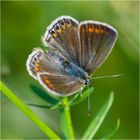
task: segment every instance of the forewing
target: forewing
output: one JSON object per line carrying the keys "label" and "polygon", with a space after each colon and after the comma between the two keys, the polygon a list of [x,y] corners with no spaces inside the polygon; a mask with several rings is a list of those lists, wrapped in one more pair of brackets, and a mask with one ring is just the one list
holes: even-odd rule
{"label": "forewing", "polygon": [[30,75],[36,79],[37,79],[37,74],[41,72],[47,72],[51,74],[64,75],[64,73],[62,71],[61,66],[61,62],[64,61],[64,58],[55,51],[54,50],[50,50],[45,53],[40,49],[35,49],[29,56],[27,60],[26,66],[28,71]]}
{"label": "forewing", "polygon": [[74,19],[68,16],[61,16],[51,23],[51,24],[47,29],[47,30],[42,39],[44,44],[59,51],[66,59],[75,62],[73,63],[79,64],[78,52],[79,46],[78,28],[78,22]]}
{"label": "forewing", "polygon": [[40,83],[44,86],[45,89],[51,93],[52,93],[59,96],[68,96],[73,94],[77,92],[82,86],[84,84],[79,81],[76,81],[76,80],[68,76],[57,75],[51,74],[45,72],[43,73],[38,74],[38,78]]}
{"label": "forewing", "polygon": [[79,54],[80,54],[80,58],[79,60],[81,64],[81,65],[89,74],[96,71],[96,69],[100,67],[101,65],[105,60],[111,51],[114,45],[115,41],[117,37],[117,31],[112,27],[104,23],[97,22],[93,21],[88,21],[84,22],[81,22],[79,26],[80,40],[81,46]]}

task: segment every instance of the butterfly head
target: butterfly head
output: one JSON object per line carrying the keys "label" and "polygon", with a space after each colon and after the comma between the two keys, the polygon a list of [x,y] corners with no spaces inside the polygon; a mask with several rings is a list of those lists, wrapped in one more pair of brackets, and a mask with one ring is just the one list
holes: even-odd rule
{"label": "butterfly head", "polygon": [[90,85],[92,84],[90,79],[88,77],[85,81],[85,85],[89,86]]}

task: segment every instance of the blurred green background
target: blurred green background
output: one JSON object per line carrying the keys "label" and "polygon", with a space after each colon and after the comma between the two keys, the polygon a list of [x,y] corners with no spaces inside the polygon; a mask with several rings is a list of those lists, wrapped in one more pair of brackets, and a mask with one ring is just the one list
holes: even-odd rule
{"label": "blurred green background", "polygon": [[[105,22],[112,25],[117,29],[119,34],[118,39],[112,52],[107,60],[99,70],[95,74],[95,76],[109,75],[113,74],[124,73],[123,77],[105,79],[95,80],[94,83],[95,91],[91,98],[91,115],[87,116],[87,100],[78,105],[73,107],[71,110],[72,119],[74,128],[77,138],[79,138],[87,127],[96,112],[102,105],[109,94],[110,90],[115,92],[115,100],[112,107],[96,137],[98,138],[110,130],[115,127],[118,116],[121,122],[121,125],[119,130],[114,137],[116,139],[138,139],[139,129],[139,88],[138,84],[139,80],[139,65],[138,52],[139,40],[138,36],[139,30],[138,16],[139,2],[137,1],[79,1],[75,2],[67,1],[60,2],[42,1],[1,1],[1,29],[2,33],[1,40],[1,75],[3,80],[11,90],[13,90],[20,99],[26,103],[42,104],[46,104],[46,102],[40,98],[30,89],[30,85],[33,84],[43,89],[33,78],[28,75],[25,65],[28,55],[32,52],[33,48],[38,47],[44,48],[41,42],[41,36],[45,31],[47,26],[57,17],[63,15],[68,15],[74,17],[79,21],[88,20],[95,20]],[[1,102],[1,128],[2,126],[1,134],[3,139],[30,138],[47,138],[26,116],[9,101],[6,97],[2,95]],[[60,120],[59,111],[47,110],[33,107],[29,107],[54,130],[59,134],[61,134],[60,129]]]}

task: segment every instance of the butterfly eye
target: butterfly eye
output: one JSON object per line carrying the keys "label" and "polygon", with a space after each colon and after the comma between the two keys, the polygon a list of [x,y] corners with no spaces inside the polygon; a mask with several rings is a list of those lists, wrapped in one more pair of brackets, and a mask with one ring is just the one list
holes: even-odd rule
{"label": "butterfly eye", "polygon": [[86,79],[85,84],[86,85],[90,85],[91,83],[92,82],[88,79]]}

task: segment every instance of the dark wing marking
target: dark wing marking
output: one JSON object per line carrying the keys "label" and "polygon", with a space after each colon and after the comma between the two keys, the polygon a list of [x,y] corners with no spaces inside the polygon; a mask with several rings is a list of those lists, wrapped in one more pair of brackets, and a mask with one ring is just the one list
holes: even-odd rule
{"label": "dark wing marking", "polygon": [[68,60],[72,61],[77,64],[79,64],[78,52],[79,46],[78,28],[78,22],[74,19],[68,16],[63,16],[56,19],[56,20],[52,22],[50,26],[47,29],[47,30],[42,39],[44,44],[47,46],[47,45],[52,48],[56,49],[60,53]]}
{"label": "dark wing marking", "polygon": [[104,23],[97,22],[93,21],[86,21],[81,23],[80,23],[79,27],[80,39],[81,46],[79,54],[80,54],[80,60],[81,65],[89,74],[96,71],[97,68],[100,67],[107,57],[111,51],[112,47],[113,48],[117,35],[117,31],[112,27]]}
{"label": "dark wing marking", "polygon": [[41,85],[42,84],[47,91],[49,91],[49,92],[59,96],[68,96],[73,94],[77,92],[83,85],[84,84],[79,81],[76,81],[76,80],[70,77],[66,76],[59,75],[55,75],[47,73],[43,72],[45,73],[42,73],[38,74],[38,78]]}

